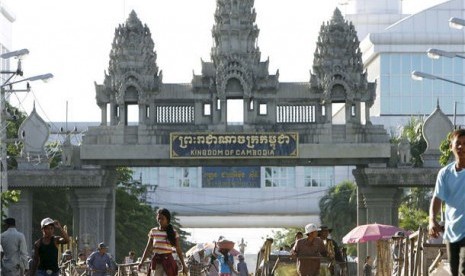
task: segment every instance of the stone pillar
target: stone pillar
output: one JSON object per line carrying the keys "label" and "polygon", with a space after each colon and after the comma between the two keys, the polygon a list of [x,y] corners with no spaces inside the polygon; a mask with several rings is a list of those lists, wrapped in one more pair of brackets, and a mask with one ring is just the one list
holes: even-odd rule
{"label": "stone pillar", "polygon": [[227,112],[227,100],[220,99],[220,109],[221,107],[220,114],[219,123],[223,124],[225,126],[227,123]]}
{"label": "stone pillar", "polygon": [[127,108],[125,104],[126,103],[123,103],[119,105],[119,112],[118,125],[126,126],[127,124]]}
{"label": "stone pillar", "polygon": [[79,188],[74,190],[72,194],[71,204],[73,208],[73,218],[74,232],[78,239],[78,244],[79,250],[89,253],[93,251],[100,242],[106,243],[109,247],[109,251],[114,257],[115,247],[115,219],[114,215],[115,207],[115,191],[113,187],[106,187],[98,188]]}
{"label": "stone pillar", "polygon": [[354,121],[352,115],[352,103],[347,101],[346,101],[344,106],[345,112],[345,124],[346,124],[350,123]]}
{"label": "stone pillar", "polygon": [[[380,185],[380,183],[375,183],[380,180],[376,178],[370,178],[365,172],[364,168],[359,167],[352,171],[358,187],[358,208],[357,221],[358,225],[374,223],[384,224],[398,226],[398,209],[402,193],[402,189],[394,185],[389,187]],[[362,244],[358,244],[358,260],[359,258],[358,271],[360,275],[363,265],[363,261],[367,255],[376,256],[376,243],[372,242]]]}
{"label": "stone pillar", "polygon": [[332,103],[330,102],[325,104],[325,123],[332,123]]}
{"label": "stone pillar", "polygon": [[143,104],[139,104],[139,125],[146,125],[147,115],[147,105]]}
{"label": "stone pillar", "polygon": [[[398,207],[402,193],[402,189],[395,187],[364,187],[360,189],[363,196],[363,200],[366,207],[366,224],[375,223],[398,226]],[[375,257],[376,255],[376,242],[369,242],[364,245],[359,255],[359,260],[363,260],[368,255]],[[359,268],[361,270],[363,262],[359,262]]]}
{"label": "stone pillar", "polygon": [[156,107],[155,103],[150,103],[149,106],[149,117],[148,115],[149,124],[151,124],[152,125],[155,121],[156,123],[156,117],[157,115],[156,111]]}
{"label": "stone pillar", "polygon": [[102,126],[106,126],[107,124],[107,106],[106,104],[103,104],[99,105],[101,112],[101,123],[100,125]]}
{"label": "stone pillar", "polygon": [[221,107],[218,105],[219,99],[215,97],[213,97],[212,100],[212,124],[214,125],[218,123],[221,110]]}
{"label": "stone pillar", "polygon": [[360,102],[356,102],[355,105],[355,118],[354,118],[357,124],[361,124],[361,104]]}
{"label": "stone pillar", "polygon": [[364,198],[365,204],[367,208],[367,223],[376,223],[392,225],[398,226],[398,209],[399,205],[400,197],[402,193],[402,189],[395,187],[363,187],[362,191]]}
{"label": "stone pillar", "polygon": [[18,202],[10,205],[8,209],[8,217],[13,217],[16,221],[16,226],[17,230],[21,232],[25,235],[28,253],[30,254],[33,247],[33,243],[32,238],[33,227],[40,230],[40,225],[32,225],[33,193],[31,190],[25,189],[21,190],[21,194],[20,198]]}
{"label": "stone pillar", "polygon": [[366,102],[365,104],[365,115],[364,113],[365,119],[365,124],[367,125],[371,124],[370,117],[370,108]]}
{"label": "stone pillar", "polygon": [[[250,98],[243,97],[243,124],[246,125],[251,122],[249,120],[249,106]],[[269,114],[269,111],[268,112]]]}
{"label": "stone pillar", "polygon": [[116,125],[117,125],[117,114],[116,109],[118,108],[116,104],[112,102],[111,104],[110,102],[110,124],[111,126]]}
{"label": "stone pillar", "polygon": [[324,115],[323,117],[323,109],[326,115],[326,107],[324,105],[320,104],[316,106],[316,110],[315,115],[316,119],[316,123],[324,123],[326,119]]}
{"label": "stone pillar", "polygon": [[[367,224],[367,211],[366,207],[364,203],[364,198],[360,188],[358,186],[357,188],[357,225],[362,225]],[[358,263],[357,268],[359,272],[363,271],[363,266],[364,262],[363,262],[368,254],[367,255],[368,249],[368,244],[366,243],[358,243],[357,246],[358,258],[359,262]],[[361,273],[356,274],[361,276]]]}

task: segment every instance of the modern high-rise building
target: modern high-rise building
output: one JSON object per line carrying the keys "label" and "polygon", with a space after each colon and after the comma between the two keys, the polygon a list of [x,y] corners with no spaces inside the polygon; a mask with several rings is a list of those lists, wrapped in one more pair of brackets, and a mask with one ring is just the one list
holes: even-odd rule
{"label": "modern high-rise building", "polygon": [[361,42],[360,46],[363,56],[364,65],[368,73],[368,79],[377,83],[375,103],[371,110],[372,122],[378,124],[383,124],[392,133],[397,131],[412,116],[422,117],[431,113],[439,103],[440,109],[454,121],[454,114],[456,125],[465,125],[465,88],[460,85],[438,80],[428,80],[418,81],[412,79],[411,72],[416,70],[461,83],[465,83],[465,64],[463,58],[451,58],[429,59],[425,51],[430,48],[436,48],[457,54],[465,53],[465,31],[450,28],[448,20],[452,17],[463,18],[465,1],[459,0],[452,0],[443,2],[410,15],[402,14],[402,0],[381,1],[359,0],[350,0],[346,9],[345,17],[355,25]]}

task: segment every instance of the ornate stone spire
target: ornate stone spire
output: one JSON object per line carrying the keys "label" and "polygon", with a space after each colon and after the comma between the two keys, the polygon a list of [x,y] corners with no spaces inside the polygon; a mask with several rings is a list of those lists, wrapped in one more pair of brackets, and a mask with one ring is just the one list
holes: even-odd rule
{"label": "ornate stone spire", "polygon": [[223,100],[227,91],[240,89],[245,95],[250,97],[253,90],[272,89],[276,89],[278,85],[278,74],[271,76],[268,73],[269,62],[260,62],[261,53],[257,44],[257,39],[259,30],[255,23],[256,15],[255,9],[253,8],[254,0],[217,0],[217,7],[215,13],[215,24],[212,30],[212,34],[214,42],[211,52],[212,63],[202,63],[202,76],[194,76],[193,84],[195,88],[199,88],[203,87],[215,90]]}
{"label": "ornate stone spire", "polygon": [[365,101],[370,108],[373,103],[375,95],[375,88],[374,83],[368,83],[366,73],[363,72],[362,54],[359,48],[359,42],[356,31],[353,25],[345,20],[337,7],[330,21],[322,25],[320,31],[314,55],[313,70],[310,80],[312,91],[316,93],[323,93],[323,101],[343,102],[352,103],[359,101]]}
{"label": "ornate stone spire", "polygon": [[[162,80],[162,73],[158,74],[158,68],[156,64],[156,54],[154,50],[154,43],[151,37],[151,33],[147,25],[143,25],[133,10],[125,24],[119,25],[115,30],[115,34],[110,55],[108,74],[105,74],[104,85],[104,89],[97,89],[97,102],[102,99],[115,97],[118,104],[123,104],[128,97],[132,101],[136,100],[140,104],[146,104],[150,93],[159,90]],[[111,95],[98,95],[103,93]]]}
{"label": "ornate stone spire", "polygon": [[215,45],[212,47],[211,56],[212,60],[216,67],[220,65],[224,59],[232,55],[239,57],[249,64],[258,64],[260,61],[260,51],[256,44],[259,32],[258,28],[255,24],[256,13],[253,7],[254,1],[250,0],[241,1],[235,0],[218,0],[214,17],[215,19],[215,25],[212,30]]}

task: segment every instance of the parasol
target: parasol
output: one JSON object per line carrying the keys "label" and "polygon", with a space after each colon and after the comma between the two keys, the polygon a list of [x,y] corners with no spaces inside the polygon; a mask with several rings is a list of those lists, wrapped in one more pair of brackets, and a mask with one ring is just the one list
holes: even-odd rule
{"label": "parasol", "polygon": [[395,226],[390,225],[380,224],[375,223],[371,224],[360,225],[351,230],[349,233],[344,236],[342,240],[344,244],[351,243],[361,243],[369,241],[375,241],[383,239],[388,239],[392,237],[396,232],[400,231],[404,231],[404,230]]}

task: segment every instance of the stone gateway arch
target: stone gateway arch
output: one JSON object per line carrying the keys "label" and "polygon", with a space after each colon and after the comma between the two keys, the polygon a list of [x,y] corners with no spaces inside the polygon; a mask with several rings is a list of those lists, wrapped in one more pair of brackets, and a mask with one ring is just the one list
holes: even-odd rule
{"label": "stone gateway arch", "polygon": [[[113,249],[115,242],[114,200],[115,168],[119,166],[136,167],[198,167],[201,173],[214,173],[223,168],[234,167],[251,177],[258,177],[265,167],[356,166],[354,173],[358,187],[358,224],[373,222],[397,225],[397,209],[402,186],[433,186],[437,167],[417,169],[409,168],[405,156],[410,149],[397,150],[389,141],[389,136],[383,126],[371,124],[369,111],[375,101],[376,83],[369,82],[362,62],[356,30],[336,9],[330,20],[322,25],[308,82],[286,83],[279,81],[279,71],[270,74],[268,69],[269,61],[262,61],[257,42],[259,30],[255,22],[256,15],[252,0],[241,1],[217,0],[212,37],[211,61],[202,61],[200,74],[194,74],[190,83],[164,83],[157,62],[156,46],[149,28],[140,21],[133,10],[125,22],[116,28],[110,56],[109,67],[102,84],[95,84],[97,104],[101,110],[101,125],[88,129],[80,146],[64,143],[63,166],[55,170],[27,166],[26,150],[20,168],[9,173],[9,188],[23,190],[21,201],[10,209],[10,214],[16,217],[30,244],[32,204],[31,200],[34,189],[46,187],[72,187],[71,193],[75,233],[82,248],[103,240]],[[224,216],[232,213],[261,217],[283,215],[318,218],[318,199],[290,198],[287,205],[266,204],[258,200],[256,207],[251,202],[246,211],[239,206],[230,206]],[[251,198],[274,199],[280,193],[287,195],[309,191],[310,187],[304,184],[278,191],[268,188],[262,178],[255,187],[209,188],[204,180],[199,185],[203,199],[216,196],[219,190],[232,195],[246,192]],[[183,216],[199,218],[210,214],[198,209],[188,207],[199,199],[185,193],[180,199],[187,207]],[[135,124],[127,121],[131,110],[136,111],[138,120]],[[231,115],[240,111],[240,121],[231,119]],[[437,153],[433,145],[429,145],[431,156]],[[445,118],[439,108],[435,118]],[[30,121],[37,122],[42,119],[29,117]],[[26,133],[35,132],[34,128],[28,127]],[[22,139],[32,139],[33,135],[27,135]],[[232,102],[240,104],[234,108]]]}

